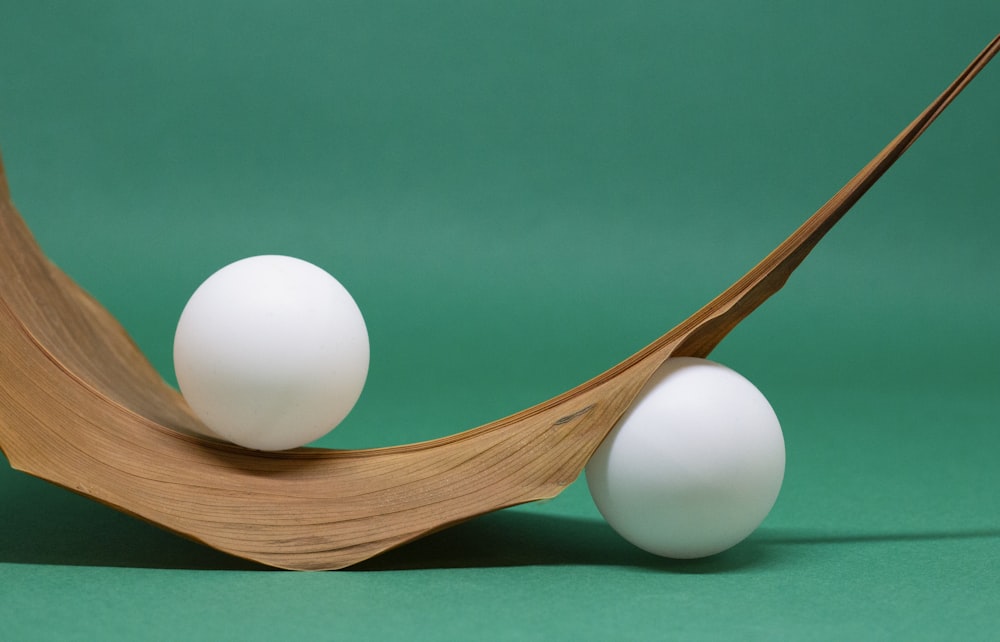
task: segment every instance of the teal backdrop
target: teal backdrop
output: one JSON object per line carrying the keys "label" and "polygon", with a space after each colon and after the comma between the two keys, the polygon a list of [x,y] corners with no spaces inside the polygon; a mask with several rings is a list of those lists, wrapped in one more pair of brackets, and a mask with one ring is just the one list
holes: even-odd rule
{"label": "teal backdrop", "polygon": [[[249,254],[285,253],[313,261],[338,277],[356,297],[369,325],[373,357],[367,388],[353,414],[318,445],[339,448],[391,445],[447,435],[501,417],[573,387],[625,358],[690,314],[757,262],[844,183],[948,84],[1000,29],[1000,4],[994,0],[789,2],[249,2],[0,1],[0,144],[15,202],[49,256],[115,314],[170,383],[173,328],[188,296],[214,269]],[[697,562],[660,561],[629,546],[601,520],[581,480],[552,502],[512,509],[457,527],[346,572],[274,572],[211,551],[10,469],[0,457],[0,636],[7,640],[74,639],[595,639],[995,639],[1000,633],[1000,366],[1000,252],[1000,63],[991,65],[816,250],[781,292],[736,330],[712,355],[756,383],[783,421],[788,459],[784,488],[771,515],[750,539],[725,554]]]}

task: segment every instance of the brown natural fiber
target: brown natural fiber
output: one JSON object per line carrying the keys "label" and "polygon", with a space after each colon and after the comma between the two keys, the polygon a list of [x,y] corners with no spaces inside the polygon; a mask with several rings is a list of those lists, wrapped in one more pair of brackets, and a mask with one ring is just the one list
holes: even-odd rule
{"label": "brown natural fiber", "polygon": [[277,453],[256,452],[192,435],[200,424],[178,393],[164,382],[112,316],[45,257],[12,204],[0,164],[0,445],[12,466],[180,534],[237,556],[288,569],[333,569],[347,566],[452,524],[508,506],[555,496],[578,476],[590,456],[625,411],[653,372],[670,356],[706,356],[744,318],[781,287],[810,250],[933,121],[1000,48],[998,36],[934,102],[826,204],[752,270],[699,311],[641,351],[601,375],[553,399],[481,427],[430,442],[380,449],[349,451],[306,449]]}

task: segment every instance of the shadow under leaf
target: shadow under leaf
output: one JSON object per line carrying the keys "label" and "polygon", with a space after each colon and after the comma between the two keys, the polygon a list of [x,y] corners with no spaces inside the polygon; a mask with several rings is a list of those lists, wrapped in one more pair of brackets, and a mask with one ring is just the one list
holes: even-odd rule
{"label": "shadow under leaf", "polygon": [[[880,533],[842,533],[762,527],[743,543],[721,554],[697,560],[670,560],[648,554],[624,540],[599,518],[552,515],[535,509],[516,508],[485,515],[420,539],[347,569],[355,572],[463,568],[491,568],[529,566],[615,566],[654,572],[704,574],[758,571],[794,561],[806,546],[985,539],[1000,539],[1000,528]],[[43,481],[5,468],[0,470],[0,563],[200,570],[264,571],[270,568],[228,555],[171,533]]]}
{"label": "shadow under leaf", "polygon": [[200,570],[262,570],[267,567],[231,556],[169,532],[39,479],[4,468],[0,473],[0,524],[0,563]]}
{"label": "shadow under leaf", "polygon": [[[0,559],[0,563],[139,568],[260,571],[272,569],[212,549],[35,478],[7,469],[0,471]],[[366,571],[559,565],[606,565],[689,573],[710,573],[732,571],[758,563],[761,548],[745,545],[709,559],[688,561],[666,560],[646,553],[620,538],[603,520],[551,515],[542,512],[515,508],[489,514],[435,533],[350,568],[354,571]]]}

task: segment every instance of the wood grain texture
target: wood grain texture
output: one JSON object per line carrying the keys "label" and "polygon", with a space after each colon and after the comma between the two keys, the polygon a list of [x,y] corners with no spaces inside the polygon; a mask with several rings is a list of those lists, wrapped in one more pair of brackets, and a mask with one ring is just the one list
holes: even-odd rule
{"label": "wood grain texture", "polygon": [[743,319],[781,287],[810,250],[933,121],[1000,48],[998,36],[940,96],[827,203],[751,271],[690,318],[617,366],[557,397],[498,421],[438,440],[389,448],[345,451],[306,448],[276,453],[257,452],[197,436],[203,428],[178,393],[163,381],[114,318],[45,257],[13,205],[0,162],[0,445],[11,466],[233,555],[288,569],[334,569],[348,566],[445,527],[497,509],[555,496],[577,477],[594,451],[626,410],[653,372],[670,356],[706,356]]}

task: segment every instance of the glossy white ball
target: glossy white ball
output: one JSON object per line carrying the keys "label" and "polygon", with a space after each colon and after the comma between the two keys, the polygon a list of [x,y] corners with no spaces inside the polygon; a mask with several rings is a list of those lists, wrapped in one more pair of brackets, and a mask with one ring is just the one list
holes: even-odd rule
{"label": "glossy white ball", "polygon": [[242,259],[215,272],[194,292],[181,314],[174,340],[174,369],[182,394],[196,414],[216,436],[256,450],[283,450],[306,445],[330,431],[346,417],[359,398],[367,377],[370,356],[368,332],[362,315],[352,296],[333,276],[309,262],[286,256],[266,255]]}
{"label": "glossy white ball", "polygon": [[785,464],[784,440],[778,420],[768,401],[752,383],[729,368],[704,359],[673,358],[660,367],[588,463],[585,475],[595,504],[614,530],[637,546],[658,556],[686,559],[718,554],[743,540],[760,525],[775,503],[783,480]]}

